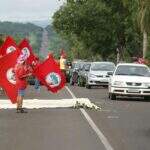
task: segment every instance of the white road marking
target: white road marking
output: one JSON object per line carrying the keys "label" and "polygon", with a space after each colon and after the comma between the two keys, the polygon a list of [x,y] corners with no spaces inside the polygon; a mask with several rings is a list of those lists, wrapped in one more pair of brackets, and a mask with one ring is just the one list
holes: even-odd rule
{"label": "white road marking", "polygon": [[[113,148],[107,139],[101,131],[97,126],[92,119],[84,109],[80,109],[82,114],[83,114],[86,119],[87,120],[89,124],[95,132],[103,144],[106,149],[107,150],[115,150]],[[66,88],[70,94],[71,94],[73,98],[77,98],[76,97],[70,89],[66,86]]]}
{"label": "white road marking", "polygon": [[69,92],[71,94],[72,98],[76,98],[76,97],[72,92],[66,85],[65,87]]}

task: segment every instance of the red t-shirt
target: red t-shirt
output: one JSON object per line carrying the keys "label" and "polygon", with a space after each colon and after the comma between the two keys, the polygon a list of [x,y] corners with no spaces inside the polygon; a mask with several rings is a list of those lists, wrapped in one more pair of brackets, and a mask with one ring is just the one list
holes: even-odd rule
{"label": "red t-shirt", "polygon": [[30,72],[31,74],[31,68],[26,65],[20,64],[16,66],[15,69],[16,80],[16,84],[19,90],[20,89],[25,89],[27,87],[27,83],[26,79],[29,74]]}

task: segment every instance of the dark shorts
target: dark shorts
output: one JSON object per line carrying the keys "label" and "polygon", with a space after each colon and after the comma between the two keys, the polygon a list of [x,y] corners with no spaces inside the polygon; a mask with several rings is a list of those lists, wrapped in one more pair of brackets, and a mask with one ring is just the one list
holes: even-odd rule
{"label": "dark shorts", "polygon": [[65,69],[61,69],[61,72],[65,74],[63,75],[66,75],[66,70]]}
{"label": "dark shorts", "polygon": [[25,89],[19,89],[18,91],[18,95],[24,97],[25,93]]}

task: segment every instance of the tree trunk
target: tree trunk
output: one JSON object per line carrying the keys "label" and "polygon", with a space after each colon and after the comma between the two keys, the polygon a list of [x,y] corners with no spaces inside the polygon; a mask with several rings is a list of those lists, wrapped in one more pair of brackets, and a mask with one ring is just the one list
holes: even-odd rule
{"label": "tree trunk", "polygon": [[116,49],[117,55],[117,65],[120,61],[120,52],[118,48]]}
{"label": "tree trunk", "polygon": [[148,44],[148,36],[146,31],[143,31],[143,58],[147,57],[146,56]]}
{"label": "tree trunk", "polygon": [[124,60],[124,48],[125,47],[121,46],[117,48],[117,63],[125,61]]}

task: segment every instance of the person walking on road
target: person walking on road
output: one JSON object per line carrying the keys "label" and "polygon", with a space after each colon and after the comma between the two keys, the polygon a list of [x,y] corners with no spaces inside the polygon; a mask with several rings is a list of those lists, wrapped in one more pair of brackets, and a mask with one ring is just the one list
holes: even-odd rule
{"label": "person walking on road", "polygon": [[24,111],[26,110],[22,108],[24,95],[25,95],[25,90],[27,86],[27,80],[26,82],[27,77],[31,75],[32,73],[32,68],[26,64],[26,62],[23,58],[19,58],[17,61],[17,63],[15,67],[15,70],[16,84],[18,90],[17,101],[17,113],[25,113],[28,111]]}
{"label": "person walking on road", "polygon": [[66,75],[66,65],[67,63],[65,58],[61,55],[60,60],[60,68],[62,72]]}

